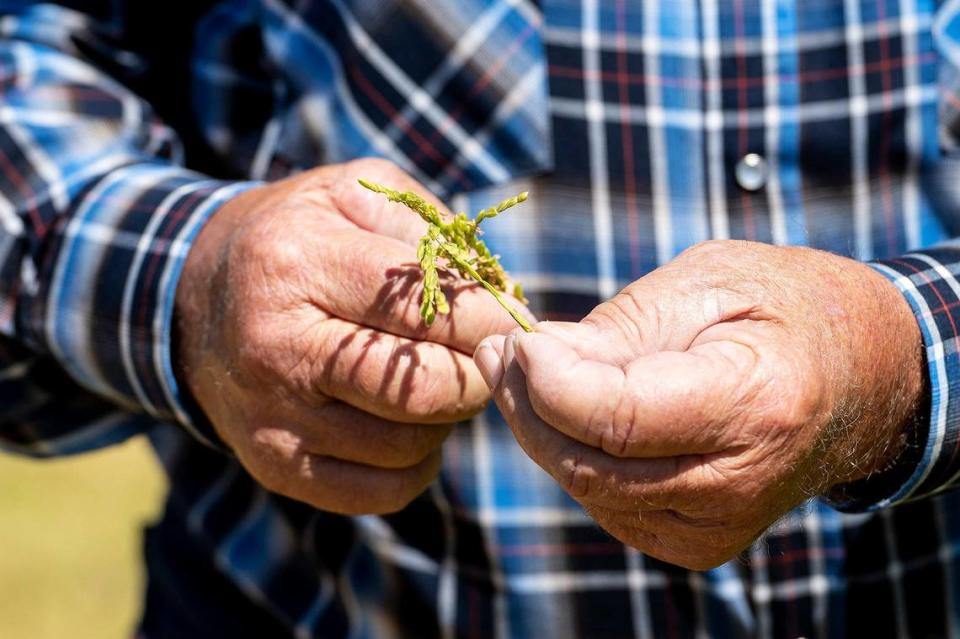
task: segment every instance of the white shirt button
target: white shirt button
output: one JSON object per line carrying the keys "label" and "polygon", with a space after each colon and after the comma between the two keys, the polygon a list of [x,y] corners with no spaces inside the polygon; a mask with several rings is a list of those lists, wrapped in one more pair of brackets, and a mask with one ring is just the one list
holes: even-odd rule
{"label": "white shirt button", "polygon": [[766,184],[768,176],[768,164],[766,160],[758,154],[752,153],[743,157],[737,164],[735,170],[735,174],[736,180],[740,187],[745,190],[753,192],[758,191],[763,188]]}

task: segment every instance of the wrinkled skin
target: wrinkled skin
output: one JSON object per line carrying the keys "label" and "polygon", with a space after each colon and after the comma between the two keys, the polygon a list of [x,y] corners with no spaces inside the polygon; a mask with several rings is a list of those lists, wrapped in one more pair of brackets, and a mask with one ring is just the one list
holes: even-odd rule
{"label": "wrinkled skin", "polygon": [[911,423],[925,386],[919,328],[904,298],[886,279],[865,265],[816,250],[727,241],[696,245],[668,265],[635,282],[579,323],[540,323],[534,333],[489,338],[474,355],[516,437],[528,455],[556,479],[611,535],[646,554],[692,569],[708,569],[731,559],[781,516],[810,496],[886,468],[902,449],[907,424]]}
{"label": "wrinkled skin", "polygon": [[384,161],[364,160],[318,169],[243,193],[220,208],[205,226],[191,249],[177,290],[176,317],[181,337],[179,361],[186,383],[222,439],[253,477],[271,490],[328,511],[346,514],[388,513],[402,508],[429,485],[440,468],[440,447],[455,422],[472,417],[489,400],[489,392],[470,356],[482,338],[516,326],[484,290],[449,278],[444,286],[454,312],[426,328],[418,316],[421,277],[416,261],[416,244],[426,225],[411,213],[358,186],[361,176],[402,190],[427,191],[395,166]]}

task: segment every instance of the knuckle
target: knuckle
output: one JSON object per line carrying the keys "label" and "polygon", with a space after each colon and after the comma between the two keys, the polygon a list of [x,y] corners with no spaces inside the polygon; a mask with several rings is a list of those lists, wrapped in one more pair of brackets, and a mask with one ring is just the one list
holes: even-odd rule
{"label": "knuckle", "polygon": [[617,457],[626,457],[629,450],[634,443],[636,426],[638,419],[632,394],[624,391],[617,400],[617,405],[612,418],[604,428],[605,437],[601,439],[601,448],[610,455]]}
{"label": "knuckle", "polygon": [[378,506],[378,514],[388,514],[402,510],[422,494],[435,479],[439,473],[441,464],[441,458],[440,454],[435,454],[416,467],[392,472],[395,478],[385,489],[383,493],[386,497]]}
{"label": "knuckle", "polygon": [[236,271],[245,275],[255,282],[257,277],[283,281],[299,274],[303,263],[303,252],[296,239],[296,235],[290,233],[287,226],[283,223],[283,215],[265,215],[238,237],[233,248],[232,261]]}
{"label": "knuckle", "polygon": [[593,487],[595,471],[583,463],[582,453],[572,450],[565,458],[561,465],[558,480],[564,490],[576,499],[587,499],[593,492]]}
{"label": "knuckle", "polygon": [[230,247],[231,266],[241,269],[271,261],[278,244],[283,244],[277,241],[276,232],[267,221],[269,215],[258,217],[237,234]]}
{"label": "knuckle", "polygon": [[444,389],[439,388],[439,382],[430,375],[424,375],[424,380],[409,396],[404,402],[403,408],[405,413],[411,418],[418,421],[425,421],[444,410],[446,402]]}
{"label": "knuckle", "polygon": [[462,389],[466,386],[460,371],[449,371],[436,350],[442,347],[423,342],[409,344],[391,339],[377,339],[364,346],[362,357],[370,364],[352,378],[352,382],[367,396],[373,398],[381,408],[405,422],[412,423],[434,423],[451,414],[460,415],[464,400]]}
{"label": "knuckle", "polygon": [[401,469],[413,467],[423,462],[440,447],[453,428],[453,425],[414,425],[398,424],[394,428],[390,436],[384,439],[384,443],[389,461],[390,467]]}
{"label": "knuckle", "polygon": [[[305,272],[305,236],[291,230],[301,223],[303,207],[307,204],[298,196],[292,195],[281,201],[261,208],[258,214],[247,219],[225,246],[223,256],[229,275],[229,283],[234,286],[240,285],[245,293],[260,291],[265,295],[260,301],[274,299],[278,292],[283,292],[283,286],[293,282],[298,284]],[[310,247],[314,253],[326,244],[313,242]]]}
{"label": "knuckle", "polygon": [[276,457],[289,461],[300,449],[300,441],[298,437],[288,430],[269,426],[261,426],[253,429],[250,438],[256,448]]}
{"label": "knuckle", "polygon": [[416,381],[407,396],[401,395],[400,400],[402,409],[410,421],[429,424],[463,420],[473,416],[482,409],[484,404],[489,398],[489,392],[484,388],[484,396],[478,396],[473,392],[468,392],[465,373],[459,370],[452,372],[437,370],[425,370],[417,372]]}

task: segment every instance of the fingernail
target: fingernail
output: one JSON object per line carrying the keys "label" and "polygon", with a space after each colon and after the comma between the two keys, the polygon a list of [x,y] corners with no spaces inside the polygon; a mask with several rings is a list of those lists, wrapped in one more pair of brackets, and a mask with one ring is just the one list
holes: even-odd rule
{"label": "fingernail", "polygon": [[515,344],[517,337],[515,334],[511,334],[506,339],[504,345],[504,354],[503,358],[504,366],[508,365],[515,359]]}
{"label": "fingernail", "polygon": [[500,357],[494,348],[489,344],[483,342],[477,350],[474,357],[475,362],[484,380],[490,389],[493,390],[499,385],[503,372],[503,365]]}

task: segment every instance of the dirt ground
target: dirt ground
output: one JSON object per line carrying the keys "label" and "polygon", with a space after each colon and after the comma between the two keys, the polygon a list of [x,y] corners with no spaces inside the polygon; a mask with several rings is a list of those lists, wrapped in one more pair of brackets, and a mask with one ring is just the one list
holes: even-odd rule
{"label": "dirt ground", "polygon": [[31,461],[0,453],[0,636],[9,639],[116,639],[131,638],[141,599],[140,530],[159,513],[165,488],[163,476],[144,439],[140,438],[103,452],[55,461]]}

